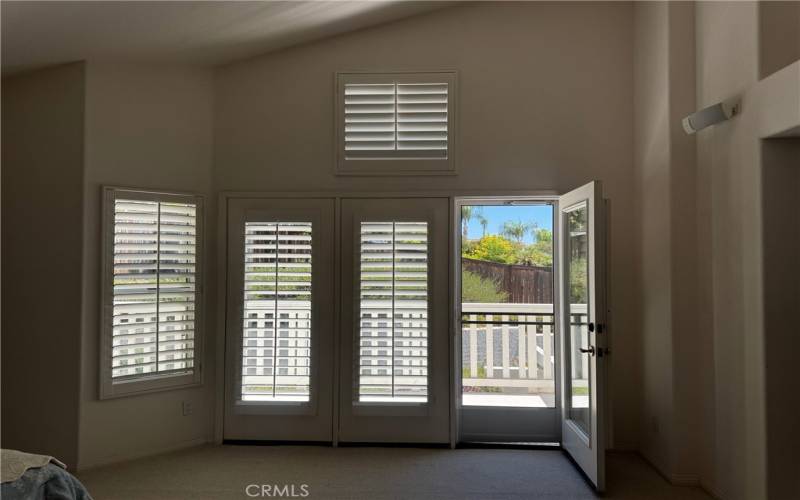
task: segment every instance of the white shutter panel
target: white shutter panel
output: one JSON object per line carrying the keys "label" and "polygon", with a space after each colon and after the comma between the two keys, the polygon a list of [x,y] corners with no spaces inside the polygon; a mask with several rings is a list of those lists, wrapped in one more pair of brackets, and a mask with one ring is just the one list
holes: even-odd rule
{"label": "white shutter panel", "polygon": [[396,222],[395,226],[394,279],[394,395],[399,398],[425,401],[427,394],[427,382],[428,272],[428,243],[426,222]]}
{"label": "white shutter panel", "polygon": [[395,84],[345,84],[344,110],[345,128],[345,149],[347,157],[379,157],[395,150],[396,119]]}
{"label": "white shutter panel", "polygon": [[427,401],[427,222],[361,222],[360,274],[359,401]]}
{"label": "white shutter panel", "polygon": [[189,373],[194,365],[194,330],[196,291],[196,208],[194,204],[136,200],[117,198],[114,204],[112,356],[112,379],[120,380],[145,375]]}
{"label": "white shutter panel", "polygon": [[312,287],[312,222],[247,222],[245,226],[244,303],[241,379],[241,401],[309,401],[310,396]]}
{"label": "white shutter panel", "polygon": [[416,156],[431,158],[446,158],[448,146],[448,83],[397,84],[397,149],[405,153],[415,152]]}

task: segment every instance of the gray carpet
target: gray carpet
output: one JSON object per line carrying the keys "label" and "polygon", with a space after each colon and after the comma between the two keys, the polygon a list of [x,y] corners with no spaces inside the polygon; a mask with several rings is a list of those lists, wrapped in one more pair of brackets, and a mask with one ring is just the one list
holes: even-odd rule
{"label": "gray carpet", "polygon": [[[247,499],[247,485],[278,485],[279,490],[268,490],[272,495],[251,498],[289,498],[293,484],[295,498],[322,499],[362,499],[366,500],[399,499],[589,499],[597,498],[574,466],[560,451],[530,450],[388,448],[334,448],[310,446],[203,446],[202,447],[95,469],[77,474],[96,499]],[[604,498],[635,499],[709,499],[700,489],[671,486],[636,455],[610,454],[608,461],[609,492]],[[259,487],[250,487],[249,493],[259,493]]]}

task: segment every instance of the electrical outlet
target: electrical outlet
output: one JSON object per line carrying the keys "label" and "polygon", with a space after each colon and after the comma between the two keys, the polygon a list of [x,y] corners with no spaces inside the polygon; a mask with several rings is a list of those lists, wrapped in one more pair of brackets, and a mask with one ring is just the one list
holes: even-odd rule
{"label": "electrical outlet", "polygon": [[188,416],[193,414],[193,406],[191,402],[187,401],[183,401],[182,404],[182,412],[183,416]]}

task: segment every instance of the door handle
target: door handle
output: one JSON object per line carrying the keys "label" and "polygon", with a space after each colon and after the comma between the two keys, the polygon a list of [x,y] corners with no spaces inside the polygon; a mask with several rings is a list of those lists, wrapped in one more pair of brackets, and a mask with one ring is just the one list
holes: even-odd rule
{"label": "door handle", "polygon": [[595,324],[594,322],[589,322],[588,324],[588,328],[589,332],[595,332],[595,329],[597,333],[603,333],[603,324],[599,323]]}
{"label": "door handle", "polygon": [[588,349],[580,348],[579,347],[580,352],[584,353],[588,353],[593,356],[595,354],[595,350],[594,346],[590,346]]}

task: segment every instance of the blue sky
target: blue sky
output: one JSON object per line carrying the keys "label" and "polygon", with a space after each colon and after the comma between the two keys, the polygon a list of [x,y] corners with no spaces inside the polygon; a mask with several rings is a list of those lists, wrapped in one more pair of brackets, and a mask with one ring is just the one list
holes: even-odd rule
{"label": "blue sky", "polygon": [[[487,228],[487,234],[500,234],[500,229],[504,222],[510,221],[535,222],[539,228],[552,230],[553,216],[553,208],[549,205],[518,205],[512,206],[504,205],[480,206],[481,213],[489,222]],[[483,229],[478,220],[473,217],[469,224],[468,229],[469,239],[482,237]],[[530,233],[526,233],[524,241],[527,243],[532,243],[532,237]]]}

